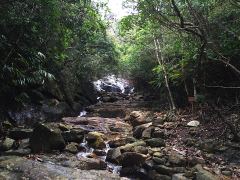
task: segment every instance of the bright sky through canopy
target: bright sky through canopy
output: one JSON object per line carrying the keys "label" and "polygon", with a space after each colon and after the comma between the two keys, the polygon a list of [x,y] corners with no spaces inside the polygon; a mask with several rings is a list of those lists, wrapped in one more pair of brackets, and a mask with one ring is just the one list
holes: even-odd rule
{"label": "bright sky through canopy", "polygon": [[123,8],[122,4],[124,0],[109,0],[109,1],[108,5],[112,13],[115,14],[117,19],[121,19],[120,18],[129,14],[126,9]]}

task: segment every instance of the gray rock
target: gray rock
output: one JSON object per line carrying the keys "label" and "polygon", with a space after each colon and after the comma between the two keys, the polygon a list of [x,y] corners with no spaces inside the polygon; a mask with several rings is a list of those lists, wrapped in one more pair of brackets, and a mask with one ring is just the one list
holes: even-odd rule
{"label": "gray rock", "polygon": [[134,148],[138,146],[144,146],[145,148],[146,144],[145,142],[140,140],[141,141],[135,141],[137,142],[127,144],[123,146],[119,147],[122,153],[125,152],[134,152]]}
{"label": "gray rock", "polygon": [[31,154],[31,149],[29,148],[24,148],[26,149],[19,148],[21,149],[14,150],[10,150],[3,153],[3,155],[8,156],[26,156],[30,154]]}
{"label": "gray rock", "polygon": [[15,141],[14,140],[9,138],[6,138],[0,142],[0,151],[7,151],[11,149],[12,148]]}
{"label": "gray rock", "polygon": [[158,165],[162,165],[166,163],[166,159],[164,158],[154,157],[152,158],[154,162]]}
{"label": "gray rock", "polygon": [[216,176],[209,172],[203,169],[201,165],[196,165],[195,168],[197,171],[196,176],[196,180],[217,180],[218,178]]}
{"label": "gray rock", "polygon": [[158,166],[154,166],[155,170],[159,173],[165,175],[173,176],[172,175],[174,174],[179,173],[183,173],[187,170],[183,167],[173,167],[175,168],[171,167],[168,167],[164,165],[156,165]]}
{"label": "gray rock", "polygon": [[146,144],[151,147],[161,147],[165,146],[165,141],[163,139],[159,138],[153,138],[151,139],[145,140]]}
{"label": "gray rock", "polygon": [[107,164],[102,160],[93,158],[81,158],[80,157],[79,162],[77,166],[77,168],[84,170],[105,170],[107,168]]}
{"label": "gray rock", "polygon": [[194,121],[190,121],[188,124],[187,122],[187,126],[192,127],[198,127],[200,124],[200,122],[195,120]]}
{"label": "gray rock", "polygon": [[143,146],[138,146],[134,147],[134,152],[142,154],[146,154],[144,155],[148,154],[148,148],[147,148]]}
{"label": "gray rock", "polygon": [[129,167],[138,166],[144,164],[145,160],[146,160],[147,156],[145,156],[145,155],[133,152],[126,152],[122,154],[121,157],[121,162],[120,162],[123,167]]}
{"label": "gray rock", "polygon": [[191,180],[183,175],[185,174],[180,173],[179,174],[175,174],[172,176],[172,180]]}
{"label": "gray rock", "polygon": [[84,131],[76,130],[71,130],[69,131],[65,131],[61,133],[66,143],[67,142],[72,142],[81,143],[83,141],[84,137]]}
{"label": "gray rock", "polygon": [[115,149],[110,149],[107,153],[106,160],[113,163],[119,164],[121,156],[121,153],[120,148],[113,148]]}
{"label": "gray rock", "polygon": [[9,137],[16,140],[27,139],[31,137],[33,130],[31,129],[26,129],[14,128],[16,129],[11,129],[9,132]]}
{"label": "gray rock", "polygon": [[174,165],[183,166],[187,165],[186,164],[186,158],[182,155],[175,151],[172,151],[169,156],[169,162]]}
{"label": "gray rock", "polygon": [[65,148],[65,152],[66,151],[70,153],[74,154],[78,153],[78,146],[80,146],[76,143],[72,143],[68,144]]}
{"label": "gray rock", "polygon": [[35,127],[31,138],[30,139],[30,147],[33,153],[46,152],[50,152],[53,150],[63,150],[65,147],[65,142],[61,134],[61,133],[60,129],[50,126],[52,125],[47,125],[42,123],[38,123]]}
{"label": "gray rock", "polygon": [[150,139],[152,136],[153,130],[154,132],[154,127],[149,127],[145,129],[142,133],[142,138],[145,139]]}

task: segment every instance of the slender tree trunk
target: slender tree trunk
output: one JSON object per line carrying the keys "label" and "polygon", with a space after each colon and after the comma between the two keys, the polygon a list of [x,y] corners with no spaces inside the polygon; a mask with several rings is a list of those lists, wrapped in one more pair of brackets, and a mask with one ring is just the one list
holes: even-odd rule
{"label": "slender tree trunk", "polygon": [[167,89],[171,105],[171,109],[175,110],[176,108],[176,107],[173,97],[172,92],[169,85],[169,80],[167,71],[165,65],[165,60],[161,51],[161,44],[160,44],[158,39],[154,37],[154,41],[155,49],[156,57],[159,64],[160,65],[162,66],[164,74],[165,85]]}

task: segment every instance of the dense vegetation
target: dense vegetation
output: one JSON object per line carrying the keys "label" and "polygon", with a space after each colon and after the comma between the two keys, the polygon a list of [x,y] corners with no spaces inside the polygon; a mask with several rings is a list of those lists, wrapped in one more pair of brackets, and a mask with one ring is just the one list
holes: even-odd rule
{"label": "dense vegetation", "polygon": [[123,18],[119,24],[119,33],[122,37],[122,45],[120,46],[122,51],[122,63],[124,67],[127,67],[132,77],[136,79],[140,83],[147,82],[155,86],[159,87],[163,94],[167,94],[172,108],[176,108],[176,104],[183,105],[186,101],[188,96],[195,96],[198,100],[203,102],[212,99],[219,102],[224,103],[232,101],[238,102],[239,92],[240,62],[239,64],[240,44],[239,38],[240,32],[239,26],[240,18],[240,14],[239,1],[230,0],[224,1],[215,0],[213,1],[202,1],[196,0],[192,1],[186,0],[182,1],[170,0],[130,0],[126,2],[126,6],[134,7],[136,13]]}
{"label": "dense vegetation", "polygon": [[107,23],[102,18],[99,12],[99,8],[103,7],[103,4],[90,2],[86,0],[82,1],[72,0],[23,0],[5,1],[5,0],[0,3],[0,66],[0,79],[1,83],[0,90],[1,105],[4,109],[9,108],[15,104],[21,104],[36,97],[36,93],[34,90],[40,90],[52,95],[57,93],[51,91],[56,91],[56,86],[59,87],[64,100],[71,104],[75,97],[76,92],[90,80],[115,68],[117,63],[116,58],[117,54],[114,45],[108,38],[106,33]]}
{"label": "dense vegetation", "polygon": [[[134,80],[140,89],[155,88],[159,94],[167,100],[173,109],[181,105],[186,105],[188,96],[194,96],[199,101],[204,102],[211,99],[221,103],[232,102],[238,102],[239,95],[239,88],[240,66],[239,62],[240,44],[239,38],[240,30],[239,26],[240,14],[239,1],[235,0],[222,1],[218,0],[211,1],[167,0],[127,0],[124,5],[134,8],[133,14],[125,17],[118,23],[118,33],[114,44],[107,32],[109,22],[102,18],[101,12],[107,9],[106,4],[85,0],[81,1],[73,0],[39,0],[9,1],[3,0],[0,5],[0,54],[1,58],[0,67],[0,96],[2,109],[7,109],[16,104],[35,99],[38,95],[35,90],[43,92],[49,96],[65,101],[71,106],[78,95],[80,89],[86,88],[91,80],[122,69],[124,75]],[[56,92],[60,89],[61,96],[57,96]],[[119,58],[121,66],[117,66]]]}

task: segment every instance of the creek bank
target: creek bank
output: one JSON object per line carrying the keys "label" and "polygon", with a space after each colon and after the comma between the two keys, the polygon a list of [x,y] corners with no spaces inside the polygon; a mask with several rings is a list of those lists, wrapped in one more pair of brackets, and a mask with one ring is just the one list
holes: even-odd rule
{"label": "creek bank", "polygon": [[[190,121],[191,117],[186,115],[176,116],[166,112],[157,112],[147,105],[141,98],[137,100],[138,95],[132,95],[136,97],[116,97],[121,100],[114,102],[101,102],[86,109],[88,112],[86,117],[68,117],[62,118],[61,122],[56,122],[40,123],[32,129],[10,129],[12,139],[6,139],[8,143],[7,148],[2,150],[2,158],[6,158],[0,166],[5,171],[0,176],[10,177],[25,176],[29,168],[28,163],[34,163],[34,173],[40,173],[41,174],[34,174],[40,177],[42,172],[40,170],[50,166],[50,170],[45,172],[50,179],[59,176],[68,179],[71,173],[76,177],[80,178],[84,176],[94,179],[102,178],[104,173],[114,172],[108,177],[120,179],[119,175],[129,178],[148,179],[195,179],[199,180],[224,178],[225,179],[238,178],[239,166],[239,143],[234,143],[230,141],[223,142],[208,138],[202,136],[201,132],[205,132],[205,128],[201,122],[198,127],[190,127],[187,125]],[[23,174],[9,170],[7,165],[13,161],[14,165],[17,158],[15,168],[21,168]],[[99,116],[99,109],[104,110],[105,108],[109,111],[113,110],[113,114],[105,114],[105,117]],[[124,113],[124,118],[119,117],[119,113],[115,113],[115,109],[121,109]],[[235,157],[236,163],[227,159],[227,153]],[[58,174],[58,168],[67,174]],[[29,160],[20,167],[21,161]],[[35,144],[35,138],[41,143]],[[41,134],[38,129],[45,129],[40,132],[46,132]],[[31,154],[34,152],[41,152],[41,154]],[[88,169],[90,174],[85,174]],[[3,139],[2,145],[6,142]],[[108,92],[103,95],[107,96]],[[74,175],[78,173],[78,177]],[[38,136],[34,135],[35,132]]]}

